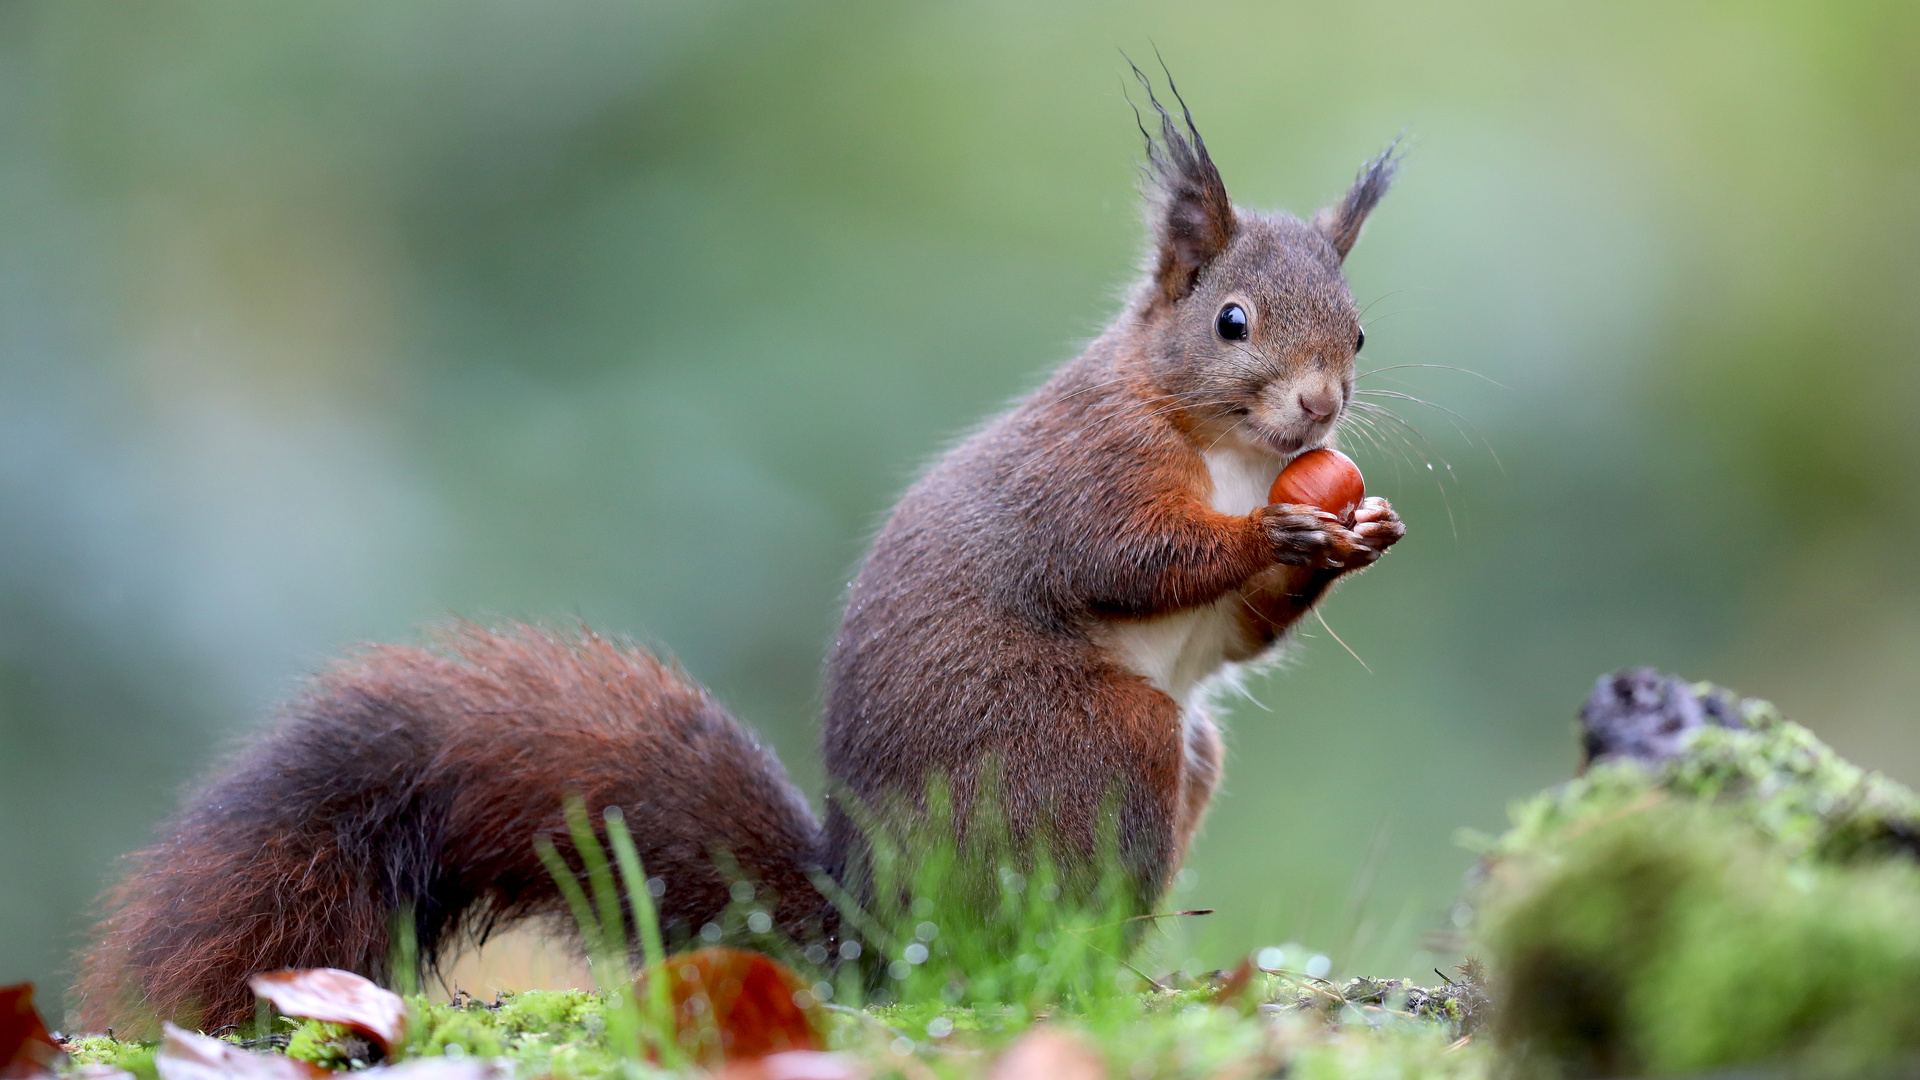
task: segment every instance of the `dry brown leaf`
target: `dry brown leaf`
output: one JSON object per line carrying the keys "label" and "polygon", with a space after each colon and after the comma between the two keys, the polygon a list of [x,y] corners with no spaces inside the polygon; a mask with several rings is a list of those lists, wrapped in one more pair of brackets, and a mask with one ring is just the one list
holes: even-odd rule
{"label": "dry brown leaf", "polygon": [[248,981],[255,994],[267,1000],[286,1015],[342,1024],[376,1041],[388,1056],[403,1041],[408,1020],[404,1000],[357,974],[337,969],[317,968],[257,974]]}
{"label": "dry brown leaf", "polygon": [[1239,1000],[1251,986],[1256,969],[1250,958],[1243,958],[1239,965],[1232,971],[1215,991],[1213,1001],[1217,1004],[1239,1004]]}
{"label": "dry brown leaf", "polygon": [[1107,1080],[1105,1062],[1099,1053],[1082,1039],[1044,1027],[1036,1027],[1023,1036],[995,1062],[989,1075],[989,1080]]}
{"label": "dry brown leaf", "polygon": [[163,1038],[154,1059],[159,1080],[310,1080],[331,1075],[328,1071],[306,1062],[276,1054],[254,1053],[222,1040],[187,1031],[167,1022],[163,1027]]}
{"label": "dry brown leaf", "polygon": [[648,968],[636,981],[635,994],[644,1007],[652,978],[668,979],[676,1029],[683,1048],[699,1060],[740,1060],[788,1051],[820,1049],[818,1008],[806,993],[807,984],[789,969],[760,953],[725,947],[712,947],[670,957],[656,968]]}
{"label": "dry brown leaf", "polygon": [[53,1062],[62,1053],[32,1003],[32,983],[22,983],[0,988],[0,1077],[9,1080],[53,1075]]}

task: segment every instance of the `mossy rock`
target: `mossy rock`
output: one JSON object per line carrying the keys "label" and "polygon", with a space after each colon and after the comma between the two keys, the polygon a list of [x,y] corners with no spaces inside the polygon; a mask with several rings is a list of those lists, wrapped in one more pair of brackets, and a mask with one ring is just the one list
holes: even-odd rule
{"label": "mossy rock", "polygon": [[1488,845],[1477,895],[1478,935],[1496,961],[1492,989],[1500,1005],[1499,1037],[1516,1066],[1561,1076],[1674,1075],[1767,1063],[1799,1075],[1852,1076],[1920,1059],[1920,868],[1912,857],[1920,799],[1899,784],[1850,764],[1763,701],[1743,701],[1707,684],[1683,684],[1709,720],[1678,732],[1669,755],[1598,753],[1583,776],[1516,806],[1511,831]]}

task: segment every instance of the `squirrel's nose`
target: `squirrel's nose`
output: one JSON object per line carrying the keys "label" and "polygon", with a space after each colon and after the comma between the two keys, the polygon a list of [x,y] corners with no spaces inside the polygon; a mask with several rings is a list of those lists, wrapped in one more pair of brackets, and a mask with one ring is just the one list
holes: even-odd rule
{"label": "squirrel's nose", "polygon": [[1326,421],[1337,412],[1339,405],[1339,398],[1331,389],[1321,388],[1313,391],[1303,391],[1298,396],[1299,404],[1310,420],[1317,423]]}

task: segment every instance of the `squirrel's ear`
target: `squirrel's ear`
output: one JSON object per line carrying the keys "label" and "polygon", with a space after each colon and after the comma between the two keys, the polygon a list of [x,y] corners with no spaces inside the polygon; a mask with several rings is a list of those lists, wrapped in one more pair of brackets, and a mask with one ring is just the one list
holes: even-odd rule
{"label": "squirrel's ear", "polygon": [[1391,185],[1396,175],[1401,161],[1400,140],[1396,140],[1363,167],[1355,182],[1337,205],[1323,209],[1315,216],[1313,224],[1326,237],[1343,261],[1357,240],[1366,218]]}
{"label": "squirrel's ear", "polygon": [[1156,243],[1154,282],[1160,300],[1172,304],[1190,293],[1201,270],[1231,243],[1237,224],[1230,198],[1170,74],[1167,82],[1183,112],[1184,133],[1154,94],[1151,84],[1137,67],[1133,68],[1161,122],[1158,141],[1141,123],[1140,130],[1146,141],[1145,192]]}

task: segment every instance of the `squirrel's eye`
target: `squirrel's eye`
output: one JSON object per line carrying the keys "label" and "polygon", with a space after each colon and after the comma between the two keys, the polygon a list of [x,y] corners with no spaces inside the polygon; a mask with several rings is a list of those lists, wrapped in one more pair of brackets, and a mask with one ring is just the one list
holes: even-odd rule
{"label": "squirrel's eye", "polygon": [[1357,354],[1364,346],[1365,338],[1364,329],[1357,331],[1356,343],[1354,350]]}
{"label": "squirrel's eye", "polygon": [[1246,312],[1239,304],[1229,303],[1222,308],[1217,318],[1216,327],[1219,337],[1229,341],[1245,341],[1249,335],[1249,321]]}

